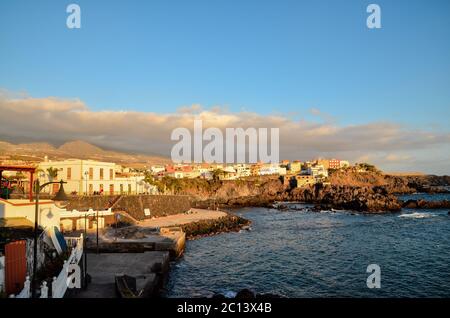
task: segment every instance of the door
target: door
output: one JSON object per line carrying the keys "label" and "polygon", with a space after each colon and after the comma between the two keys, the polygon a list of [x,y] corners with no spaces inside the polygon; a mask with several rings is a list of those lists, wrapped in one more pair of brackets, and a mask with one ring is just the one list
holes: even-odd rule
{"label": "door", "polygon": [[26,241],[24,240],[9,243],[5,245],[5,288],[7,295],[14,294],[18,294],[23,289],[26,276],[27,267],[26,252]]}

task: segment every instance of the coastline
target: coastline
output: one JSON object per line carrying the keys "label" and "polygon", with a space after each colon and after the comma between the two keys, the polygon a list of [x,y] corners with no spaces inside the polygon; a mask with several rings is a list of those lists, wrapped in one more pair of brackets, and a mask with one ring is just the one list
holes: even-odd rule
{"label": "coastline", "polygon": [[[217,236],[212,240],[196,240],[192,242],[185,257],[171,267],[167,297],[180,297],[235,298],[239,292],[245,290],[249,297],[266,294],[287,297],[294,295],[298,297],[316,297],[322,295],[337,297],[347,294],[346,284],[354,284],[352,277],[360,274],[360,268],[365,268],[367,260],[373,251],[386,250],[378,260],[387,269],[395,271],[395,267],[391,269],[387,257],[394,257],[401,263],[417,270],[427,270],[421,264],[419,269],[409,262],[409,242],[398,240],[406,235],[420,236],[418,243],[428,236],[440,241],[443,237],[441,231],[435,231],[434,227],[446,228],[448,221],[447,213],[430,211],[424,211],[420,217],[408,209],[403,213],[388,213],[369,218],[363,213],[353,213],[349,211],[335,211],[338,213],[313,213],[309,210],[304,213],[295,213],[297,206],[292,210],[289,202],[277,203],[289,205],[290,214],[258,207],[230,212],[239,214],[254,221],[254,230],[236,235]],[[317,268],[311,264],[322,264],[322,268],[334,266],[329,257],[330,253],[338,253],[343,266],[346,270],[339,272],[334,271],[317,274]],[[443,266],[442,259],[445,249],[441,248],[434,258],[430,258],[425,251],[420,256],[424,264],[434,264],[438,267]],[[396,254],[388,254],[393,251],[376,239],[381,233],[385,233],[386,238],[397,244]],[[320,283],[325,279],[330,279],[336,275],[337,289],[324,287]],[[354,285],[355,297],[368,297],[371,291]],[[295,265],[282,274],[288,279],[279,279],[280,263]],[[254,267],[259,269],[261,264],[268,268],[268,277],[253,272]],[[402,292],[405,297],[421,294],[412,288]],[[436,296],[442,293],[431,285],[427,286]],[[216,247],[227,245],[227,254]],[[393,291],[387,289],[383,291],[387,297],[392,295]],[[308,288],[315,286],[314,279],[318,280],[317,285],[325,289]],[[253,242],[258,242],[259,246],[256,250],[251,248]],[[307,284],[304,290],[297,288],[298,284]],[[303,275],[297,276],[298,267],[302,268]],[[425,244],[434,246],[432,240]],[[267,226],[273,222],[277,227]],[[327,235],[323,236],[324,228]],[[356,254],[359,258],[353,259]]]}
{"label": "coastline", "polygon": [[330,178],[329,182],[301,186],[293,185],[291,177],[264,177],[256,179],[229,181],[204,181],[196,183],[195,187],[189,182],[181,182],[180,194],[186,194],[192,197],[192,206],[202,208],[213,206],[224,209],[247,207],[272,207],[275,202],[302,202],[335,209],[371,213],[388,213],[401,211],[404,202],[398,199],[399,195],[421,192],[429,194],[448,194],[449,176],[394,176],[384,175],[376,172],[358,173],[351,171],[335,172]]}

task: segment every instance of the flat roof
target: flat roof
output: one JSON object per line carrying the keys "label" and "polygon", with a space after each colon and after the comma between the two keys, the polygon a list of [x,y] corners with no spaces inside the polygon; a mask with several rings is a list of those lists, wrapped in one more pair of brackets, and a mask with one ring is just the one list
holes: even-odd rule
{"label": "flat roof", "polygon": [[[8,203],[14,206],[20,206],[31,205],[35,205],[35,202],[33,201],[29,202],[31,201],[28,199],[8,199],[8,200],[0,198],[0,203]],[[51,200],[41,200],[43,201],[39,201],[39,203],[40,205],[45,204],[52,204],[55,202]]]}
{"label": "flat roof", "polygon": [[24,217],[13,217],[11,218],[0,218],[0,227],[29,227],[33,228],[35,226],[34,225],[31,221]]}
{"label": "flat roof", "polygon": [[9,165],[0,165],[0,170],[3,171],[20,171],[35,172],[36,168],[36,167],[31,166],[27,166]]}

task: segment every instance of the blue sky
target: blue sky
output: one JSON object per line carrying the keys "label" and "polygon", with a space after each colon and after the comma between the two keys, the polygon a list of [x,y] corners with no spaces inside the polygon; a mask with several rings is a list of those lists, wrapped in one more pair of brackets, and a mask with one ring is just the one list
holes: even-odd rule
{"label": "blue sky", "polygon": [[[430,131],[449,132],[450,102],[450,2],[445,0],[419,1],[363,1],[357,0],[297,1],[216,0],[128,1],[79,0],[69,1],[43,1],[3,0],[0,4],[0,88],[12,92],[23,91],[37,99],[52,96],[63,98],[80,98],[92,111],[113,110],[133,110],[143,112],[170,113],[183,106],[199,104],[207,108],[219,105],[233,112],[250,111],[263,115],[274,114],[288,114],[294,118],[316,120],[310,113],[311,108],[319,109],[341,125],[356,125],[374,122],[394,122],[409,127]],[[371,3],[379,4],[382,11],[382,29],[372,31],[366,27],[366,6]],[[66,28],[66,6],[72,2],[80,5],[82,29],[75,30]]]}
{"label": "blue sky", "polygon": [[14,91],[23,90],[36,97],[54,96],[79,98],[95,109],[127,109],[161,112],[173,111],[182,106],[197,103],[207,106],[222,105],[236,111],[243,109],[266,114],[277,112],[306,114],[308,109],[316,108],[337,117],[343,124],[393,119],[416,125],[433,125],[448,126],[450,89],[450,3],[446,1],[377,1],[382,10],[382,30],[370,30],[365,27],[367,1],[227,1],[223,0],[201,1],[75,1],[82,9],[82,29],[70,30],[65,27],[67,1],[15,1],[0,2],[0,87]]}

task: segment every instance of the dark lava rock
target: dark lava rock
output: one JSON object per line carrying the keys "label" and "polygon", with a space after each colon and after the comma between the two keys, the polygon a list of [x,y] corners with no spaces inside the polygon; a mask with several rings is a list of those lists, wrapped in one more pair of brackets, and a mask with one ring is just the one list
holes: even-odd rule
{"label": "dark lava rock", "polygon": [[251,290],[247,289],[242,289],[236,294],[235,298],[238,299],[254,299],[255,297],[255,295]]}
{"label": "dark lava rock", "polygon": [[284,204],[278,204],[275,208],[282,211],[287,210],[288,210],[288,206]]}
{"label": "dark lava rock", "polygon": [[427,201],[422,199],[420,200],[409,200],[403,203],[402,206],[403,208],[418,209],[443,209],[450,208],[450,201],[446,200],[438,201]]}
{"label": "dark lava rock", "polygon": [[268,299],[279,298],[283,298],[279,295],[278,295],[270,293],[267,293],[263,294],[256,294],[256,298],[259,299]]}

